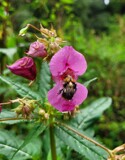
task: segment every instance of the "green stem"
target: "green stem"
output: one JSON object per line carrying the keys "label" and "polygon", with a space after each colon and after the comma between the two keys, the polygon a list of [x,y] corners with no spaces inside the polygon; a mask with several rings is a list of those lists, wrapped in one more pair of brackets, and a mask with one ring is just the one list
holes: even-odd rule
{"label": "green stem", "polygon": [[69,130],[73,131],[75,133],[81,137],[93,143],[106,151],[107,151],[110,156],[111,160],[114,160],[114,156],[111,150],[100,144],[94,140],[80,133],[74,129],[69,126],[65,124],[60,122],[55,122],[58,124],[63,126]]}
{"label": "green stem", "polygon": [[52,160],[57,160],[56,151],[56,147],[54,133],[54,128],[53,124],[50,124],[49,128],[50,134],[50,142],[51,150]]}
{"label": "green stem", "polygon": [[27,24],[27,26],[32,28],[38,31],[40,31],[40,30],[31,24]]}
{"label": "green stem", "polygon": [[2,118],[1,117],[0,122],[4,121],[13,120],[26,120],[24,118],[20,118],[14,117],[16,118]]}

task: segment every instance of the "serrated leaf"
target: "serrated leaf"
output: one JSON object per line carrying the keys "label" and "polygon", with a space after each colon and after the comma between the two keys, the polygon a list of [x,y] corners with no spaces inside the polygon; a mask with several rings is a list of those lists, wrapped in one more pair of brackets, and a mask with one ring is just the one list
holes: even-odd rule
{"label": "serrated leaf", "polygon": [[9,78],[8,78],[1,76],[0,75],[0,80],[1,80],[13,87],[18,94],[23,97],[26,97],[39,100],[40,99],[42,98],[39,96],[40,95],[34,92],[29,88],[28,87],[21,84],[22,83],[15,82]]}
{"label": "serrated leaf", "polygon": [[[15,112],[10,111],[2,109],[2,112],[0,114],[0,124],[12,124],[19,123],[27,121],[28,120],[22,120],[20,119],[18,120],[19,119],[11,120],[11,118],[16,118],[17,116]],[[10,119],[9,120],[9,118],[10,118]],[[8,119],[8,120],[7,121],[7,119]],[[3,121],[2,122],[2,120],[3,120]]]}
{"label": "serrated leaf", "polygon": [[25,147],[23,146],[25,146],[32,140],[37,137],[45,130],[47,126],[43,124],[39,123],[40,124],[35,124],[35,126],[34,126],[26,137],[23,143],[22,144],[16,151],[13,155],[11,159],[12,160],[19,151],[23,148]]}
{"label": "serrated leaf", "polygon": [[[23,141],[18,138],[13,134],[9,131],[3,130],[4,131],[0,131],[0,152],[4,155],[10,160],[12,156],[18,148]],[[21,160],[32,159],[32,156],[37,153],[34,152],[36,152],[36,148],[38,149],[36,145],[34,144],[33,146],[32,141],[28,146],[18,151],[18,152],[14,158],[13,160],[18,160],[16,159]]]}
{"label": "serrated leaf", "polygon": [[97,78],[96,76],[95,78],[91,79],[90,80],[85,82],[84,85],[84,86],[88,87],[90,83],[98,79]]}
{"label": "serrated leaf", "polygon": [[104,98],[100,98],[93,102],[84,109],[80,110],[80,113],[76,115],[76,117],[71,120],[70,123],[71,124],[77,128],[79,128],[80,130],[80,128],[84,129],[94,122],[94,120],[100,117],[104,111],[110,107],[112,102],[112,99],[109,97],[102,97]]}
{"label": "serrated leaf", "polygon": [[47,94],[48,90],[50,89],[50,82],[51,78],[48,64],[46,63],[48,62],[43,62],[41,66],[40,75],[38,85],[39,93],[43,99],[44,98],[48,95]]}
{"label": "serrated leaf", "polygon": [[82,138],[70,130],[62,126],[56,126],[55,131],[55,132],[58,137],[59,138],[67,145],[69,146],[76,151],[87,158],[89,160],[106,160],[108,156],[107,152],[105,151],[101,148],[90,142],[85,139]]}

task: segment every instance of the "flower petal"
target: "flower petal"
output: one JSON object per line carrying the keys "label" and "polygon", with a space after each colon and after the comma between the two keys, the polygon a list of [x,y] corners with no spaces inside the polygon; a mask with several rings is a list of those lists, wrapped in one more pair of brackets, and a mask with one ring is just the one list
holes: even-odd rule
{"label": "flower petal", "polygon": [[75,83],[77,84],[77,88],[76,92],[73,97],[72,100],[75,105],[79,105],[87,98],[88,92],[87,88],[83,85],[79,83]]}
{"label": "flower petal", "polygon": [[77,51],[71,46],[67,46],[67,49],[66,47],[68,54],[69,52],[68,62],[67,62],[70,68],[71,69],[75,72],[76,72],[77,75],[81,75],[86,71],[87,67],[87,63],[83,55]]}
{"label": "flower petal", "polygon": [[61,88],[59,87],[61,87],[59,83],[57,84],[56,85],[56,86],[51,89],[48,93],[48,100],[53,107],[54,107],[61,112],[68,111],[70,111],[74,109],[75,107],[76,106],[72,103],[73,102],[69,100],[65,100],[62,96],[60,92],[59,94],[59,92]]}
{"label": "flower petal", "polygon": [[87,65],[86,61],[83,55],[75,50],[72,46],[66,46],[64,47],[57,52],[52,58],[50,64],[50,70],[53,76],[59,76],[63,74],[67,69],[69,69],[73,70],[76,74],[77,75],[81,75],[86,71]]}
{"label": "flower petal", "polygon": [[77,90],[72,99],[71,100],[67,100],[62,97],[61,93],[59,93],[62,88],[62,86],[59,82],[57,85],[56,83],[56,86],[51,89],[48,93],[48,100],[51,104],[54,107],[61,112],[74,110],[74,108],[78,105],[79,105],[86,99],[88,91],[87,91],[86,87],[82,85],[79,83],[77,83]]}
{"label": "flower petal", "polygon": [[50,62],[50,70],[53,76],[57,76],[61,74],[62,72],[66,71],[68,67],[67,68],[66,63],[68,58],[68,54],[65,54],[65,49],[63,48],[59,50],[52,58]]}

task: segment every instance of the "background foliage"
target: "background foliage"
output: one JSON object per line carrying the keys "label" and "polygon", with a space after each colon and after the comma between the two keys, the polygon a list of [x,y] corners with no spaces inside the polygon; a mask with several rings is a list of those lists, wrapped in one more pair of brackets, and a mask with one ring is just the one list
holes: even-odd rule
{"label": "background foliage", "polygon": [[[19,1],[15,0],[7,1],[9,0],[2,0],[0,3],[0,74],[16,78],[16,82],[28,82],[22,78],[13,76],[6,68],[6,64],[11,64],[17,59],[21,57],[28,48],[31,42],[36,41],[32,33],[37,34],[35,30],[30,29],[27,35],[23,38],[18,36],[18,31],[28,23],[33,24],[38,27],[40,23],[49,28],[52,24],[61,37],[66,40],[68,45],[73,45],[75,49],[85,54],[88,64],[88,68],[86,73],[80,78],[80,82],[84,83],[84,82],[97,76],[97,80],[90,84],[88,88],[89,90],[89,96],[85,103],[81,106],[84,107],[94,100],[103,96],[110,96],[113,100],[112,107],[106,111],[104,115],[96,122],[96,126],[93,127],[98,138],[106,145],[112,148],[125,142],[125,124],[124,120],[125,116],[125,97],[124,99],[125,91],[125,46],[125,0],[110,0],[110,4],[105,5],[103,0],[86,0],[88,1],[80,0],[61,0],[57,1],[45,0],[42,1],[38,0],[30,1],[32,0],[23,0]],[[1,81],[0,82],[0,102],[4,102],[15,97],[16,93],[11,88]],[[10,130],[11,129],[17,134],[22,132],[24,133],[30,130],[30,125],[26,126],[22,124],[19,128],[15,126],[2,125],[1,128]],[[72,153],[72,160],[75,155],[77,153]],[[43,140],[47,141],[45,136]],[[8,107],[12,108],[15,106],[10,106]]]}

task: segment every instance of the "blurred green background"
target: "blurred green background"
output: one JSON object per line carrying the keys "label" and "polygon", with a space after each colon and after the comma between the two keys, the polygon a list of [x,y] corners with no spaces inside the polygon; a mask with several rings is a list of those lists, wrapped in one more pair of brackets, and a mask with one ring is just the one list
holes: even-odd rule
{"label": "blurred green background", "polygon": [[[50,28],[52,24],[60,37],[67,41],[67,45],[71,45],[80,52],[83,53],[88,63],[88,67],[87,72],[79,79],[82,83],[97,76],[97,80],[92,83],[89,87],[89,95],[82,107],[84,107],[90,102],[100,97],[107,96],[112,97],[113,101],[111,108],[105,112],[105,113],[98,121],[94,127],[96,131],[96,135],[107,147],[113,148],[125,142],[125,94],[125,1],[123,0],[60,0],[19,0],[21,1],[13,0],[1,0],[0,3],[0,74],[9,75],[13,76],[6,68],[6,64],[11,64],[20,57],[24,56],[24,52],[28,50],[30,43],[36,40],[34,34],[40,34],[30,28],[25,37],[19,37],[18,34],[20,29],[25,27],[29,22],[39,28],[40,22],[45,27]],[[0,102],[4,102],[10,99],[15,99],[16,93],[12,89],[2,82],[0,82]],[[21,82],[20,76],[16,79]]]}

